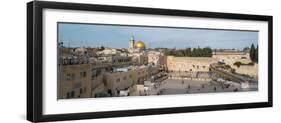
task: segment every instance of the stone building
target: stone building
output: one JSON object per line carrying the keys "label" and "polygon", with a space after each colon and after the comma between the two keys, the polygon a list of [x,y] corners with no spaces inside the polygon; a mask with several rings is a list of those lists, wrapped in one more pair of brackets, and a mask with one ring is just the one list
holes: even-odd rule
{"label": "stone building", "polygon": [[92,79],[92,84],[91,89],[92,87],[91,94],[92,92],[92,97],[96,97],[107,96],[104,94],[106,94],[108,90],[107,89],[106,83],[105,83],[106,81],[103,74],[101,74],[93,78]]}
{"label": "stone building", "polygon": [[164,54],[162,52],[158,51],[148,51],[147,55],[148,59],[148,61],[146,61],[150,64],[155,65],[160,65],[161,62],[164,58]]}
{"label": "stone building", "polygon": [[128,67],[127,70],[110,73],[106,73],[105,76],[107,88],[114,94],[117,94],[117,91],[124,90],[125,90],[129,89],[132,85],[137,84],[143,84],[145,80],[149,79],[149,74],[148,67],[146,66],[139,66],[137,67]]}
{"label": "stone building", "polygon": [[85,64],[87,63],[83,64],[73,64],[59,65],[58,68],[58,79],[57,84],[58,86],[57,91],[58,91],[57,95],[58,99],[80,98],[87,98],[91,97],[91,77],[90,64]]}
{"label": "stone building", "polygon": [[144,53],[133,53],[129,54],[129,57],[131,57],[133,65],[144,65],[148,64],[148,58],[146,54]]}
{"label": "stone building", "polygon": [[118,95],[118,91],[125,90],[130,90],[131,87],[135,85],[143,85],[145,80],[150,80],[150,77],[158,73],[158,68],[160,67],[152,66],[128,66],[130,67],[118,68],[114,69],[112,72],[104,72],[104,73],[97,76],[92,80],[92,97],[108,96],[109,93],[115,96]]}
{"label": "stone building", "polygon": [[104,50],[96,52],[97,55],[100,56],[108,56],[115,55],[121,52],[113,48],[105,48]]}

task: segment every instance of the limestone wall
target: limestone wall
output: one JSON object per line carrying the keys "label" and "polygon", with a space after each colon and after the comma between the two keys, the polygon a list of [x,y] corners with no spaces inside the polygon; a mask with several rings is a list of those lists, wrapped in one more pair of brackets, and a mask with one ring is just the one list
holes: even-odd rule
{"label": "limestone wall", "polygon": [[107,89],[104,84],[105,83],[100,83],[99,85],[92,89],[92,97],[94,97],[98,94],[103,93],[107,91],[106,89]]}
{"label": "limestone wall", "polygon": [[219,54],[215,54],[211,57],[219,59],[221,61],[223,61],[227,64],[232,66],[233,64],[234,63],[238,61],[242,63],[248,64],[247,63],[251,62],[248,52],[247,54],[241,53],[231,54],[221,53]]}
{"label": "limestone wall", "polygon": [[240,67],[234,66],[231,67],[237,70],[236,71],[236,72],[241,74],[245,74],[249,75],[253,77],[258,77],[258,64],[253,64],[255,65],[241,65]]}
{"label": "limestone wall", "polygon": [[213,63],[217,63],[219,59],[210,57],[180,57],[168,56],[166,60],[167,60],[167,67],[169,71],[202,71],[206,72],[209,71],[209,65]]}
{"label": "limestone wall", "polygon": [[130,94],[129,92],[130,96],[139,96],[143,94],[144,94],[144,85],[135,85],[129,88],[129,90]]}

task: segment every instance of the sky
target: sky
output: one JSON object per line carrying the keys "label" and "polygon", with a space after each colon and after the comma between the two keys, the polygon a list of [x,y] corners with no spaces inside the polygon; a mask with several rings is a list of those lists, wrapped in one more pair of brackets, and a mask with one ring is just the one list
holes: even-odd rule
{"label": "sky", "polygon": [[63,43],[65,47],[99,47],[101,46],[115,48],[129,48],[129,40],[132,35],[136,41],[143,41],[146,45],[147,48],[197,48],[198,46],[202,48],[205,47],[225,49],[234,49],[241,50],[245,47],[250,47],[251,44],[258,45],[258,31],[249,31],[227,30],[198,29],[184,28],[176,28],[154,27],[137,26],[113,25],[82,24],[68,23],[59,23],[58,27],[58,41]]}

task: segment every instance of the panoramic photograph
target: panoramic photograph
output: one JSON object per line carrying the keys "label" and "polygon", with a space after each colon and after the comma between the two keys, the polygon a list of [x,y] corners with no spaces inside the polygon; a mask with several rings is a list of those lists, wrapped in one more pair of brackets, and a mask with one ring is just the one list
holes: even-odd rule
{"label": "panoramic photograph", "polygon": [[72,23],[58,22],[57,37],[57,99],[94,98],[140,96],[173,95],[180,94],[196,94],[219,93],[223,94],[223,92],[234,93],[254,91],[258,91],[258,31],[250,30],[207,29],[201,28],[145,26],[129,25],[94,24]]}

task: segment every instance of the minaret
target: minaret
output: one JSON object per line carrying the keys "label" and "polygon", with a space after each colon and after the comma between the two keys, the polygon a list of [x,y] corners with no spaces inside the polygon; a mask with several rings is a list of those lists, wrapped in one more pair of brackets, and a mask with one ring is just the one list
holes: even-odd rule
{"label": "minaret", "polygon": [[134,48],[135,40],[134,41],[134,36],[131,36],[130,41],[129,39],[130,48]]}

